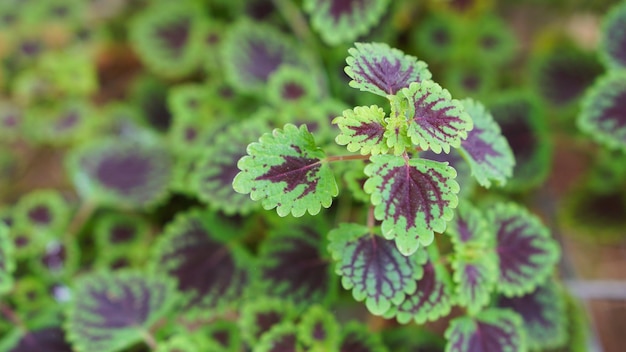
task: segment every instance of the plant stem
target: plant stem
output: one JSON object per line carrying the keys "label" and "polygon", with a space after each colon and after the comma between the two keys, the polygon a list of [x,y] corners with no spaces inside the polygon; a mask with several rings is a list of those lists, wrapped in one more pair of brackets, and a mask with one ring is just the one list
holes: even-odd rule
{"label": "plant stem", "polygon": [[152,334],[152,333],[147,330],[142,330],[142,336],[147,346],[153,351],[157,349],[157,344],[156,340]]}
{"label": "plant stem", "polygon": [[372,231],[375,226],[374,205],[370,205],[368,210],[367,225],[369,230]]}
{"label": "plant stem", "polygon": [[326,158],[326,161],[330,162],[334,162],[348,160],[366,160],[370,158],[370,155],[342,155],[338,156],[330,156]]}
{"label": "plant stem", "polygon": [[66,235],[69,238],[76,236],[77,234],[83,227],[86,222],[97,208],[96,204],[92,201],[85,201],[81,203],[81,204],[68,227]]}
{"label": "plant stem", "polygon": [[308,47],[315,48],[315,38],[309,28],[307,21],[297,6],[290,0],[273,0],[274,5],[275,5],[289,25],[296,36],[306,43]]}
{"label": "plant stem", "polygon": [[6,317],[7,319],[21,330],[24,331],[28,331],[28,330],[25,325],[21,318],[18,316],[12,308],[4,303],[0,302],[0,313]]}

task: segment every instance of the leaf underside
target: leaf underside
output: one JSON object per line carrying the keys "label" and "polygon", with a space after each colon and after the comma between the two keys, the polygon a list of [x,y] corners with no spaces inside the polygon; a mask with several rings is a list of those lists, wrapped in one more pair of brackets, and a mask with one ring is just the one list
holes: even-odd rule
{"label": "leaf underside", "polygon": [[327,208],[331,205],[333,197],[339,193],[333,173],[324,160],[326,155],[320,148],[316,147],[312,134],[308,131],[306,125],[302,125],[299,129],[294,125],[288,124],[282,129],[275,129],[273,134],[265,133],[258,142],[248,145],[248,155],[239,160],[238,166],[241,171],[235,178],[233,182],[234,189],[240,193],[250,193],[250,197],[254,200],[260,200],[265,209],[275,208],[280,216],[292,215],[298,217],[308,212],[312,215],[318,214],[322,207]]}
{"label": "leaf underside", "polygon": [[413,293],[416,288],[415,278],[416,272],[415,263],[409,258],[402,255],[395,247],[392,242],[370,232],[368,228],[357,224],[341,224],[339,228],[332,230],[328,235],[330,242],[329,249],[336,263],[336,273],[342,277],[342,284],[345,289],[352,290],[353,297],[358,301],[365,301],[368,310],[374,315],[382,315],[394,304],[398,304],[404,299],[405,295]]}
{"label": "leaf underside", "polygon": [[365,191],[371,195],[371,201],[375,208],[375,218],[382,221],[383,236],[388,239],[394,239],[399,250],[405,255],[409,255],[415,252],[420,245],[427,246],[433,241],[434,232],[443,232],[446,227],[446,222],[452,218],[454,209],[459,201],[456,195],[459,191],[459,186],[454,180],[457,172],[446,164],[423,159],[406,159],[389,155],[380,155],[371,157],[372,163],[365,168],[366,175],[370,177],[366,182],[364,186]]}
{"label": "leaf underside", "polygon": [[370,92],[385,97],[388,95],[394,95],[403,88],[408,88],[411,83],[416,82],[420,82],[430,79],[432,75],[427,68],[426,64],[415,57],[405,54],[399,50],[390,48],[387,44],[381,43],[355,43],[355,47],[348,50],[351,56],[346,59],[348,66],[344,69],[348,75],[352,80],[349,83],[351,87]]}

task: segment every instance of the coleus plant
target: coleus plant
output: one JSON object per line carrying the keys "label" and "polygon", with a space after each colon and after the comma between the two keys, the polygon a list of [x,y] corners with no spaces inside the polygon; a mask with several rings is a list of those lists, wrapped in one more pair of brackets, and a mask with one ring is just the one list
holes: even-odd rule
{"label": "coleus plant", "polygon": [[[66,171],[75,189],[13,190],[13,178],[6,182],[16,205],[0,207],[0,330],[0,351],[372,351],[459,350],[547,350],[581,345],[579,314],[565,299],[561,287],[550,279],[559,250],[540,221],[520,206],[507,202],[481,203],[475,186],[512,185],[513,155],[521,166],[527,139],[514,140],[519,124],[533,126],[536,111],[517,99],[490,102],[491,113],[477,100],[456,100],[433,80],[425,63],[384,44],[358,43],[350,51],[347,73],[359,91],[350,89],[333,69],[342,68],[347,44],[359,39],[396,43],[445,68],[429,67],[454,95],[487,96],[499,80],[498,71],[513,55],[513,38],[507,25],[482,12],[492,5],[487,1],[436,3],[424,14],[415,1],[363,0],[284,0],[145,2],[58,0],[45,2],[8,0],[0,6],[0,37],[16,47],[0,71],[10,92],[0,105],[3,141],[65,151]],[[66,37],[80,39],[71,50],[58,52],[58,44],[46,40],[58,23]],[[130,68],[106,69],[120,53]],[[242,157],[243,175],[236,182],[238,194],[230,187]],[[132,76],[129,81],[110,82],[111,76]],[[309,15],[311,32],[295,3]],[[101,43],[122,44],[118,54]],[[0,150],[3,175],[8,148]],[[425,24],[413,32],[407,21]],[[42,30],[28,30],[29,24],[45,24]],[[276,128],[245,150],[261,133]],[[260,206],[277,208],[277,212],[258,211]],[[530,136],[531,147],[545,143]],[[297,39],[283,30],[290,25]]]}
{"label": "coleus plant", "polygon": [[[499,127],[485,107],[473,99],[455,100],[449,92],[431,79],[426,63],[381,43],[357,43],[350,50],[345,71],[350,78],[350,87],[384,97],[389,101],[388,109],[374,105],[347,109],[332,121],[340,129],[335,141],[355,154],[328,155],[305,125],[288,124],[263,135],[247,147],[247,153],[238,162],[239,172],[232,181],[234,189],[260,202],[265,209],[275,209],[279,216],[317,215],[324,208],[329,208],[340,190],[331,165],[340,164],[340,170],[351,169],[346,163],[362,169],[359,182],[369,198],[365,223],[342,223],[327,233],[328,248],[344,289],[351,290],[356,301],[363,301],[370,313],[404,323],[433,321],[450,314],[452,306],[462,306],[466,314],[452,320],[446,333],[448,351],[473,351],[483,345],[494,351],[515,351],[563,344],[564,334],[542,334],[542,329],[562,330],[562,323],[542,316],[552,314],[554,301],[525,299],[549,283],[559,256],[558,245],[538,218],[514,203],[499,203],[486,209],[480,209],[459,198],[460,184],[455,180],[457,172],[450,162],[459,164],[453,153],[461,154],[478,183],[488,189],[493,183],[503,185],[512,173],[514,162],[513,154]],[[281,248],[294,239],[283,237],[273,251],[280,257]],[[527,304],[537,304],[539,308],[526,315]]]}

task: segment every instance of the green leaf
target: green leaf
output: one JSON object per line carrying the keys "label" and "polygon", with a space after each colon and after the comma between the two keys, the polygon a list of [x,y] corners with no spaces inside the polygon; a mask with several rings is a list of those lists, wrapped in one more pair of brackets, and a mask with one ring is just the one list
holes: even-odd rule
{"label": "green leaf", "polygon": [[320,352],[336,350],[339,343],[340,335],[340,327],[333,314],[319,305],[314,305],[304,312],[298,326],[298,339],[303,345],[307,347],[307,351],[316,351]]}
{"label": "green leaf", "polygon": [[380,334],[369,330],[367,326],[360,322],[354,321],[350,321],[343,327],[341,340],[339,350],[341,352],[387,352],[389,351],[383,342]]}
{"label": "green leaf", "polygon": [[408,55],[397,49],[390,48],[387,44],[381,43],[355,43],[355,47],[349,49],[350,56],[346,59],[348,66],[344,69],[348,76],[353,79],[349,83],[351,87],[370,92],[385,97],[389,95],[394,95],[403,88],[408,88],[412,82],[421,82],[430,79],[432,75],[427,68],[427,64],[419,60],[415,57]]}
{"label": "green leaf", "polygon": [[538,287],[532,292],[522,296],[509,298],[500,296],[497,300],[497,307],[504,309],[510,309],[520,315],[523,321],[523,327],[528,338],[528,345],[531,350],[541,350],[563,346],[567,340],[567,318],[564,294],[560,288],[555,282],[549,280],[542,285]]}
{"label": "green leaf", "polygon": [[303,104],[312,105],[313,101],[320,99],[320,90],[315,76],[310,74],[309,70],[299,67],[283,65],[271,74],[268,81],[267,100],[275,106],[281,107],[287,104]]}
{"label": "green leaf", "polygon": [[202,58],[203,37],[202,19],[200,9],[189,2],[174,4],[166,2],[161,2],[153,5],[137,15],[130,24],[129,34],[131,43],[141,59],[151,71],[167,77],[178,78],[188,75],[198,67]]}
{"label": "green leaf", "polygon": [[626,114],[623,113],[626,109],[626,70],[615,70],[598,79],[590,89],[585,94],[580,113],[577,120],[579,128],[598,142],[608,147],[621,150],[626,151]]}
{"label": "green leaf", "polygon": [[455,253],[452,257],[453,280],[457,283],[456,287],[457,303],[467,308],[469,314],[475,314],[488,303],[499,274],[498,270],[499,260],[492,247],[494,233],[479,210],[465,202],[459,206],[457,215],[446,232],[451,236]]}
{"label": "green leaf", "polygon": [[292,322],[283,322],[272,327],[267,333],[263,334],[257,344],[254,345],[252,352],[282,352],[287,351],[300,352],[304,351],[297,339],[297,335],[298,331],[296,325]]}
{"label": "green leaf", "polygon": [[431,149],[434,153],[440,153],[442,150],[449,154],[450,147],[459,148],[462,140],[466,138],[473,125],[472,120],[458,100],[452,99],[450,93],[435,82],[427,80],[419,83],[412,83],[408,88],[404,88],[396,95],[390,98],[394,110],[400,119],[408,122],[407,134],[411,139],[412,143],[418,146],[423,150]]}
{"label": "green leaf", "polygon": [[498,277],[498,259],[495,253],[488,253],[473,255],[465,255],[464,253],[456,255],[452,261],[453,279],[457,284],[456,289],[456,302],[461,306],[467,307],[468,313],[473,314],[477,313],[482,308],[489,303],[490,296],[496,284]]}
{"label": "green leaf", "polygon": [[460,150],[465,159],[469,162],[472,174],[481,185],[488,188],[492,180],[501,185],[505,184],[507,179],[512,176],[515,162],[513,153],[506,139],[500,132],[500,128],[491,115],[482,104],[471,99],[464,99],[462,103],[466,111],[472,119],[475,127],[469,132],[466,140],[462,141]]}
{"label": "green leaf", "polygon": [[13,255],[14,249],[13,241],[9,236],[9,228],[3,224],[0,224],[0,295],[4,294],[12,290],[14,281],[13,277],[13,273],[16,267],[16,262]]}
{"label": "green leaf", "polygon": [[352,42],[361,35],[365,34],[374,26],[379,22],[389,4],[389,0],[305,0],[303,6],[310,16],[312,25],[319,33],[323,40],[328,44],[333,46],[342,43]]}
{"label": "green leaf", "polygon": [[140,208],[152,206],[166,198],[171,174],[171,161],[168,151],[164,148],[151,143],[123,140],[110,138],[103,140],[96,140],[72,151],[68,158],[68,165],[76,187],[78,191],[87,201],[92,201],[101,204],[125,208]]}
{"label": "green leaf", "polygon": [[526,351],[526,339],[523,333],[521,318],[515,313],[509,310],[492,309],[494,308],[483,311],[474,317],[465,316],[457,318],[451,321],[449,326],[444,335],[448,340],[445,351],[450,352],[498,351],[505,352],[513,352]]}
{"label": "green leaf", "polygon": [[77,280],[72,302],[69,310],[66,330],[70,341],[77,352],[112,352],[121,350],[141,340],[154,323],[169,313],[176,299],[175,283],[164,277],[150,276],[140,272],[123,271],[123,272],[90,274]]}
{"label": "green leaf", "polygon": [[224,65],[223,70],[229,83],[236,89],[244,93],[263,93],[272,74],[283,65],[306,67],[305,60],[299,47],[287,36],[273,26],[247,20],[241,20],[230,26],[222,45],[222,61]]}
{"label": "green leaf", "polygon": [[499,274],[497,290],[508,297],[518,296],[533,291],[535,287],[544,282],[554,270],[560,254],[558,243],[551,236],[547,227],[541,223],[540,219],[515,203],[499,203],[489,211],[488,221],[496,233],[495,250],[499,258]]}
{"label": "green leaf", "polygon": [[[251,300],[247,300],[241,309],[239,324],[243,339],[251,346],[257,345],[260,338],[266,334],[273,327],[284,322],[290,323],[296,318],[296,312],[293,306],[289,301],[285,301],[278,298],[273,298],[262,296],[260,297]],[[296,333],[294,328],[294,335]]]}
{"label": "green leaf", "polygon": [[250,257],[246,249],[232,241],[240,235],[236,229],[230,229],[224,224],[227,220],[222,216],[206,211],[193,210],[179,214],[173,221],[168,224],[155,246],[151,261],[152,272],[175,279],[179,291],[183,293],[181,311],[191,317],[214,315],[231,305],[238,302],[249,280]]}
{"label": "green leaf", "polygon": [[314,137],[303,124],[299,129],[288,123],[283,129],[275,129],[272,134],[268,133],[264,134],[258,142],[250,144],[247,149],[248,155],[239,160],[238,165],[241,172],[236,175],[233,182],[234,189],[240,193],[250,193],[250,197],[254,200],[260,200],[265,209],[277,208],[277,213],[281,216],[285,216],[290,213],[298,218],[308,211],[312,215],[318,214],[322,207],[329,208],[332,202],[332,198],[338,194],[337,185],[331,170],[325,162],[325,153],[315,145]]}
{"label": "green leaf", "polygon": [[49,235],[60,236],[67,226],[70,220],[71,213],[69,204],[65,200],[60,192],[54,189],[38,189],[22,196],[13,209],[14,227],[30,227],[35,231]]}
{"label": "green leaf", "polygon": [[262,292],[272,296],[292,301],[299,306],[308,306],[314,303],[328,303],[336,294],[337,283],[331,262],[323,245],[326,234],[325,226],[319,226],[319,220],[310,219],[305,221],[299,219],[286,222],[283,218],[275,230],[271,231],[260,246],[256,268],[252,273],[257,275],[256,280],[258,288],[255,292]]}
{"label": "green leaf", "polygon": [[197,190],[196,194],[199,199],[211,207],[222,211],[227,214],[246,214],[258,207],[258,203],[252,201],[249,196],[235,192],[232,186],[233,181],[238,172],[237,161],[246,155],[246,147],[257,138],[259,131],[268,130],[269,126],[266,122],[255,119],[234,124],[219,134],[211,145],[204,147],[204,152],[196,160],[198,164],[192,174],[192,182]]}
{"label": "green leaf", "polygon": [[423,159],[406,159],[389,155],[379,155],[371,157],[372,163],[365,168],[365,172],[369,177],[364,186],[364,190],[371,195],[371,201],[375,208],[375,218],[382,221],[382,228],[383,236],[388,239],[395,239],[398,248],[405,256],[414,253],[420,246],[427,246],[434,240],[434,232],[441,232],[445,230],[447,221],[451,220],[453,216],[453,208],[457,207],[458,199],[456,195],[459,191],[459,184],[454,180],[457,172],[446,164]]}
{"label": "green leaf", "polygon": [[404,300],[405,295],[415,292],[416,287],[415,278],[420,273],[414,261],[398,252],[391,242],[373,233],[366,227],[360,225],[344,223],[329,233],[329,249],[336,263],[336,273],[342,277],[342,284],[345,289],[352,290],[353,297],[358,301],[364,301],[371,314],[381,315],[388,311],[392,304],[398,304]]}
{"label": "green leaf", "polygon": [[624,26],[626,19],[626,4],[623,2],[616,1],[615,4],[604,17],[601,30],[601,36],[599,46],[599,53],[608,68],[615,71],[622,70],[626,67],[626,38],[626,30]]}
{"label": "green leaf", "polygon": [[426,251],[422,250],[413,255],[418,265],[422,265],[421,270],[423,274],[416,282],[417,289],[414,293],[407,295],[404,301],[390,308],[383,317],[387,318],[391,318],[395,316],[399,323],[404,324],[414,321],[418,324],[422,324],[428,321],[435,321],[441,317],[448,315],[453,304],[452,287],[447,269],[442,264],[437,262],[439,257],[435,246],[429,246],[427,255]]}
{"label": "green leaf", "polygon": [[386,129],[385,114],[382,108],[373,105],[369,107],[358,107],[344,111],[342,116],[335,118],[332,123],[337,125],[341,132],[336,138],[337,144],[343,145],[347,145],[348,151],[353,152],[359,151],[362,155],[366,155],[370,154],[374,155],[387,153],[388,149],[385,133]]}
{"label": "green leaf", "polygon": [[219,320],[207,326],[201,331],[203,335],[208,337],[212,341],[218,344],[221,349],[217,348],[214,350],[219,351],[242,351],[242,341],[241,332],[236,321],[223,320]]}

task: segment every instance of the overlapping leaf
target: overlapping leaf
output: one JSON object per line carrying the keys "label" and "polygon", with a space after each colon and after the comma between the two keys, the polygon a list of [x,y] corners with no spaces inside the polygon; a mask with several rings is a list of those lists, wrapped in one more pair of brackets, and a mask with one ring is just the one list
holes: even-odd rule
{"label": "overlapping leaf", "polygon": [[286,104],[303,104],[310,103],[320,97],[320,90],[315,75],[311,75],[306,69],[285,65],[283,65],[269,76],[267,95],[268,101],[279,107]]}
{"label": "overlapping leaf", "polygon": [[621,69],[626,68],[626,4],[617,2],[616,4],[605,17],[603,21],[600,44],[600,54],[610,69]]}
{"label": "overlapping leaf", "polygon": [[302,347],[297,338],[297,328],[293,322],[284,322],[274,326],[266,333],[262,335],[258,343],[253,347],[253,352],[277,352],[290,351],[299,352],[303,351]]}
{"label": "overlapping leaf", "polygon": [[448,340],[445,351],[450,352],[496,351],[526,351],[526,338],[523,334],[522,322],[519,316],[511,311],[492,308],[484,311],[473,317],[466,316],[457,318],[451,321],[445,335]]}
{"label": "overlapping leaf", "polygon": [[351,321],[343,327],[341,341],[339,347],[339,352],[353,352],[357,351],[362,352],[386,352],[388,351],[383,342],[380,335],[371,331],[364,325],[355,321]]}
{"label": "overlapping leaf", "polygon": [[233,126],[217,136],[214,143],[205,148],[192,175],[199,199],[215,208],[223,211],[227,214],[237,213],[242,214],[249,213],[257,205],[247,195],[235,192],[232,185],[235,177],[239,171],[237,161],[246,155],[246,147],[258,137],[259,132],[270,128],[265,122],[257,121],[247,121]]}
{"label": "overlapping leaf", "polygon": [[587,133],[595,140],[609,147],[626,150],[626,72],[617,70],[601,78],[595,82],[586,95],[583,101],[582,108],[578,120],[578,124],[581,130]]}
{"label": "overlapping leaf", "polygon": [[246,251],[238,246],[226,243],[223,239],[237,237],[237,233],[217,233],[225,228],[217,216],[205,212],[194,211],[177,216],[172,223],[167,226],[165,232],[157,244],[153,259],[153,271],[176,279],[180,291],[184,294],[183,309],[192,315],[196,314],[213,313],[211,309],[215,310],[234,301],[240,297],[244,288],[247,284],[249,275],[247,269],[249,259]]}
{"label": "overlapping leaf", "polygon": [[383,154],[387,152],[388,148],[385,136],[385,114],[382,108],[373,105],[369,107],[356,107],[353,109],[344,110],[343,115],[334,119],[332,123],[337,124],[341,132],[336,138],[336,142],[341,145],[346,145],[348,150],[352,152],[358,151],[364,155],[373,154],[371,155]]}
{"label": "overlapping leaf", "polygon": [[589,87],[604,70],[602,65],[597,57],[596,53],[589,52],[574,46],[558,45],[549,52],[534,59],[533,66],[532,78],[536,91],[547,101],[552,105],[561,108],[576,105],[580,98]]}
{"label": "overlapping leaf", "polygon": [[496,283],[498,277],[497,262],[497,256],[493,253],[487,253],[477,256],[469,257],[462,254],[457,256],[452,263],[452,267],[454,271],[453,278],[457,284],[456,289],[457,294],[456,299],[459,305],[467,307],[468,312],[472,314],[476,313],[489,302],[491,293]]}
{"label": "overlapping leaf", "polygon": [[129,346],[141,340],[148,329],[159,319],[168,314],[176,298],[175,285],[171,280],[163,277],[149,276],[139,272],[117,272],[113,274],[107,273],[94,274],[82,278],[77,282],[68,317],[67,332],[68,338],[77,352],[89,352],[93,351],[114,352]]}
{"label": "overlapping leaf", "polygon": [[72,153],[69,162],[70,170],[77,188],[81,195],[90,200],[109,205],[134,208],[150,206],[160,201],[167,195],[166,191],[170,180],[171,166],[171,160],[167,151],[160,147],[154,145],[109,139],[102,141],[95,141]]}
{"label": "overlapping leaf", "polygon": [[427,68],[427,64],[419,60],[415,57],[405,54],[399,50],[390,48],[387,44],[381,43],[355,43],[355,47],[349,50],[350,56],[346,60],[348,66],[344,69],[348,75],[352,79],[350,83],[351,87],[383,96],[394,95],[403,88],[408,88],[412,82],[420,82],[430,79],[432,75]]}
{"label": "overlapping leaf", "polygon": [[339,343],[340,335],[340,330],[339,325],[332,313],[319,305],[314,305],[304,312],[301,320],[298,325],[298,338],[307,349],[309,351],[332,351],[336,350]]}
{"label": "overlapping leaf", "polygon": [[452,99],[450,93],[433,81],[426,81],[419,83],[413,83],[407,88],[402,89],[396,96],[392,97],[392,118],[408,122],[407,134],[413,144],[424,150],[430,149],[437,154],[443,151],[449,153],[450,147],[459,148],[462,140],[466,138],[473,125],[472,120],[458,100]]}
{"label": "overlapping leaf", "polygon": [[528,348],[535,350],[560,347],[566,342],[567,336],[566,326],[567,328],[565,300],[562,293],[555,283],[551,281],[547,281],[532,292],[522,296],[513,298],[501,297],[497,300],[497,306],[504,309],[511,309],[517,313],[522,317],[524,329],[528,338]]}
{"label": "overlapping leaf", "polygon": [[[386,312],[385,317],[390,318],[395,316],[399,323],[404,324],[414,321],[418,324],[422,324],[428,321],[434,321],[441,317],[445,316],[449,313],[453,303],[453,298],[451,295],[452,288],[449,276],[444,266],[437,262],[436,251],[429,248],[429,257],[423,266],[423,275],[416,282],[417,290],[413,293],[406,296],[405,300],[395,306],[392,306],[390,310]],[[413,256],[422,256],[426,261],[426,254],[424,250]]]}
{"label": "overlapping leaf", "polygon": [[13,211],[14,221],[15,226],[30,227],[38,231],[49,234],[60,235],[70,221],[70,208],[68,204],[57,190],[49,189],[39,189],[24,195],[20,198]]}
{"label": "overlapping leaf", "polygon": [[316,302],[321,303],[326,302],[336,288],[335,277],[329,258],[324,257],[325,250],[321,249],[323,236],[316,227],[306,223],[283,226],[264,240],[259,251],[259,263],[255,272],[259,273],[258,281],[264,292],[272,296],[291,299],[297,304],[303,304],[308,305]]}
{"label": "overlapping leaf", "polygon": [[488,15],[481,18],[476,19],[480,25],[472,26],[470,31],[467,31],[470,36],[471,45],[465,47],[471,51],[474,58],[481,61],[487,62],[493,65],[497,65],[504,64],[514,56],[517,44],[517,38],[504,20],[498,16]]}
{"label": "overlapping leaf", "polygon": [[260,200],[265,209],[277,208],[277,213],[281,216],[285,216],[290,213],[297,217],[302,216],[307,211],[312,215],[318,214],[322,207],[328,208],[331,204],[332,198],[337,195],[338,191],[337,185],[331,170],[324,160],[326,156],[324,152],[316,146],[312,135],[303,124],[299,129],[288,123],[283,129],[275,129],[272,134],[267,133],[262,136],[259,141],[248,146],[248,155],[239,160],[238,165],[241,172],[236,175],[233,182],[234,189],[240,193],[250,193],[250,197],[254,200]]}
{"label": "overlapping leaf", "polygon": [[500,125],[502,135],[506,138],[513,153],[515,162],[512,178],[508,180],[506,185],[508,189],[517,190],[526,190],[536,186],[548,175],[551,155],[551,147],[546,122],[546,117],[536,96],[527,91],[510,91],[493,97],[491,101],[489,108],[495,121]]}
{"label": "overlapping leaf", "polygon": [[167,3],[159,3],[142,12],[131,22],[130,33],[131,42],[142,60],[155,73],[171,77],[180,77],[188,74],[198,67],[201,57],[203,45],[202,39],[203,31],[199,9],[186,3],[174,5]]}
{"label": "overlapping leaf", "polygon": [[296,45],[285,35],[273,27],[266,25],[249,21],[240,21],[232,26],[225,37],[222,46],[224,69],[229,83],[235,88],[245,93],[261,92],[266,86],[269,78],[281,65],[287,65],[299,67],[304,67],[304,61],[300,54]]}
{"label": "overlapping leaf", "polygon": [[235,321],[221,320],[212,323],[204,330],[209,337],[218,344],[226,351],[238,351],[242,350],[242,341],[241,332]]}
{"label": "overlapping leaf", "polygon": [[305,0],[304,7],[311,17],[312,26],[318,31],[322,38],[327,44],[334,45],[341,43],[354,41],[360,35],[367,33],[372,27],[376,25],[384,13],[390,0]]}
{"label": "overlapping leaf", "polygon": [[482,214],[468,203],[464,203],[459,206],[457,215],[447,233],[451,235],[455,251],[452,262],[452,267],[454,271],[453,278],[456,283],[457,302],[460,306],[465,306],[470,314],[474,314],[489,302],[490,296],[499,274],[498,269],[498,258],[491,245],[495,234],[487,224]]}
{"label": "overlapping leaf", "polygon": [[375,207],[375,218],[382,221],[383,236],[388,239],[394,239],[399,250],[405,255],[409,255],[415,252],[420,245],[427,246],[433,241],[434,232],[444,232],[446,224],[453,216],[453,209],[458,204],[457,194],[460,186],[454,180],[457,172],[446,164],[423,159],[407,159],[386,155],[371,157],[372,163],[366,167],[365,172],[369,177],[364,186],[365,191],[370,194],[372,203]]}
{"label": "overlapping leaf", "polygon": [[9,228],[3,224],[0,224],[0,295],[11,290],[14,282],[13,275],[16,265],[14,254],[14,245],[12,240],[9,236]]}
{"label": "overlapping leaf", "polygon": [[559,247],[555,240],[551,238],[549,230],[541,223],[540,219],[533,215],[523,208],[512,203],[498,204],[489,212],[489,221],[496,233],[496,252],[499,258],[499,274],[497,290],[508,297],[521,295],[530,292],[538,285],[544,282],[553,271],[559,257]]}
{"label": "overlapping leaf", "polygon": [[[290,323],[294,320],[296,312],[290,302],[286,302],[277,298],[271,298],[262,296],[253,300],[248,300],[241,309],[241,316],[239,323],[242,336],[249,345],[253,346],[257,345],[262,337],[275,326],[284,323]],[[294,336],[298,333],[294,330]]]}
{"label": "overlapping leaf", "polygon": [[499,184],[504,184],[508,178],[512,176],[515,161],[511,150],[506,139],[502,135],[499,127],[491,115],[482,104],[470,99],[466,99],[461,102],[465,109],[473,121],[474,127],[468,134],[466,140],[462,141],[460,151],[469,162],[473,175],[482,186],[486,187],[490,187],[492,180]]}
{"label": "overlapping leaf", "polygon": [[417,265],[411,258],[403,256],[395,247],[392,242],[374,234],[366,227],[355,224],[341,224],[339,228],[332,230],[328,235],[330,242],[329,249],[336,263],[336,273],[342,277],[342,284],[345,289],[352,290],[353,297],[358,301],[365,301],[368,310],[375,315],[381,315],[388,311],[392,304],[398,304],[404,300],[406,295],[415,292],[416,287]]}
{"label": "overlapping leaf", "polygon": [[12,352],[30,352],[35,351],[58,352],[71,352],[75,351],[66,339],[64,330],[60,327],[47,327],[31,331],[25,332],[16,343],[9,351]]}

